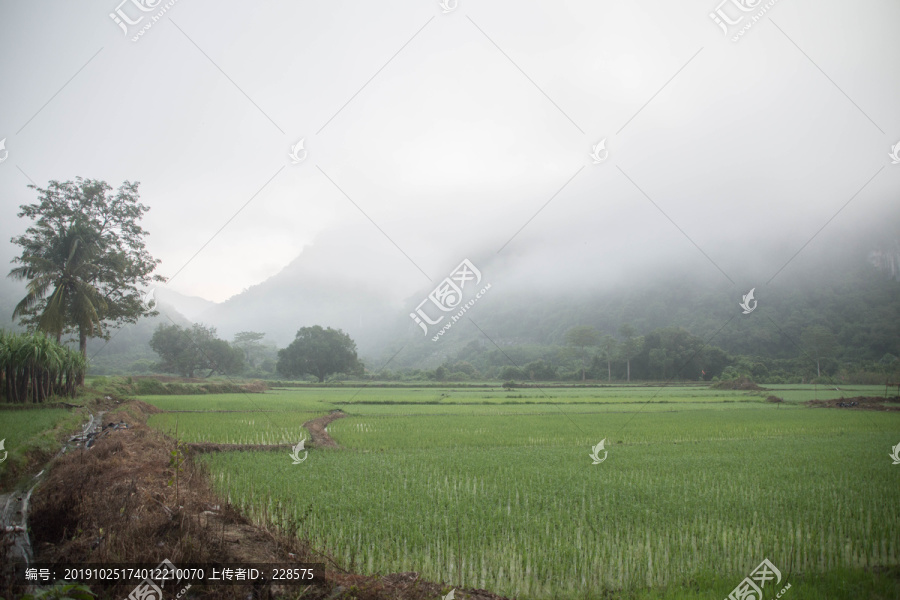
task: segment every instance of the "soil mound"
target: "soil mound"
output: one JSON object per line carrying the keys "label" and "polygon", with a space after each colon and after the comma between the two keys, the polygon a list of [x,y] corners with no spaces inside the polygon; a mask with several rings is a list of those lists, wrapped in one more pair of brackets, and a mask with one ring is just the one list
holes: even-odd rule
{"label": "soil mound", "polygon": [[724,390],[764,391],[767,389],[757,385],[749,377],[740,377],[735,379],[718,382],[710,386],[711,389]]}
{"label": "soil mound", "polygon": [[892,412],[900,411],[900,403],[897,402],[897,398],[873,397],[855,397],[848,398],[825,400],[813,400],[806,402],[807,406],[818,408],[835,408],[853,410],[870,410]]}

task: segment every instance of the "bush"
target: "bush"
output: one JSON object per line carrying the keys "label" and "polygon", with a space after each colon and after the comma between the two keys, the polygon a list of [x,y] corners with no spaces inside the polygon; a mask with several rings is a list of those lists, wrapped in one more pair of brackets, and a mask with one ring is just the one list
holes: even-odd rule
{"label": "bush", "polygon": [[757,385],[748,377],[740,377],[730,380],[723,380],[710,386],[711,389],[726,390],[749,390],[756,391],[765,389]]}
{"label": "bush", "polygon": [[155,379],[138,379],[135,385],[135,393],[141,395],[156,395],[169,393],[171,392],[167,392],[165,384]]}
{"label": "bush", "polygon": [[269,389],[269,385],[265,381],[257,380],[241,383],[216,381],[201,383],[164,382],[157,379],[148,377],[135,380],[118,378],[113,379],[104,390],[117,395],[187,395],[210,394],[243,393],[262,393]]}
{"label": "bush", "polygon": [[140,359],[131,363],[131,365],[127,368],[127,372],[138,374],[149,374],[154,373],[156,364],[154,361],[147,359]]}
{"label": "bush", "polygon": [[524,379],[524,376],[521,370],[516,367],[512,366],[505,366],[500,372],[500,378],[507,381]]}
{"label": "bush", "polygon": [[103,387],[109,384],[109,378],[105,376],[99,376],[91,379],[89,383],[92,387],[99,387],[97,388]]}

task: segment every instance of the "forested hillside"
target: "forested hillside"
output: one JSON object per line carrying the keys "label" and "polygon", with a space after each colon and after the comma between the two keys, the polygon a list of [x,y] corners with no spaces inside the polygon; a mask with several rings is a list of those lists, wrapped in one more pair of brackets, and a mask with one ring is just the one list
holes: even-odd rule
{"label": "forested hillside", "polygon": [[866,260],[866,253],[861,251],[755,288],[758,309],[745,316],[738,305],[749,290],[681,276],[663,277],[630,288],[567,296],[561,292],[505,290],[499,285],[492,291],[493,297],[468,314],[472,321],[454,329],[454,335],[435,342],[420,335],[402,349],[399,342],[388,349],[389,355],[401,350],[388,369],[445,367],[440,373],[504,374],[510,378],[563,379],[580,378],[578,353],[565,341],[567,330],[580,325],[596,329],[598,342],[589,348],[588,378],[621,380],[627,378],[627,355],[631,354],[631,379],[694,379],[741,373],[772,381],[820,378],[829,381],[856,377],[883,382],[882,373],[896,371],[900,354],[900,282]]}

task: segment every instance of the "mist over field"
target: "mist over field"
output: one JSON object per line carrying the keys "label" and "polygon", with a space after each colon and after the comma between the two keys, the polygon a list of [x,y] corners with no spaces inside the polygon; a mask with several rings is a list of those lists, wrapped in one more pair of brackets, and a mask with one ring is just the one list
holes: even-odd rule
{"label": "mist over field", "polygon": [[[703,1],[676,6],[664,2],[466,5],[443,15],[436,3],[289,4],[246,11],[179,1],[135,43],[121,33],[104,2],[6,6],[2,29],[6,57],[1,70],[6,89],[1,129],[10,155],[0,176],[6,214],[1,223],[4,259],[15,255],[7,240],[19,230],[15,207],[34,199],[26,184],[85,177],[140,181],[151,252],[161,259],[168,290],[225,304],[256,285],[266,289],[254,310],[265,310],[266,301],[295,328],[315,319],[285,306],[329,288],[335,292],[311,314],[338,317],[348,329],[359,310],[348,288],[386,304],[364,321],[388,320],[468,256],[498,285],[559,292],[561,298],[586,289],[626,288],[666,273],[709,277],[744,293],[800,253],[778,277],[789,278],[832,249],[861,238],[886,243],[896,240],[898,179],[887,155],[900,130],[894,104],[900,84],[889,63],[899,48],[891,29],[900,8],[887,1],[851,15],[841,3],[777,3],[737,44],[721,34]],[[309,157],[295,166],[287,154],[302,137]],[[595,165],[588,154],[604,138],[610,158]],[[206,317],[228,329],[225,305]],[[285,339],[269,325],[268,335]]]}
{"label": "mist over field", "polygon": [[0,392],[0,597],[151,598],[153,579],[101,583],[82,571],[69,582],[20,578],[12,566],[43,565],[306,565],[318,584],[225,586],[201,579],[156,591],[155,599],[301,597],[310,600],[557,600],[844,599],[900,597],[900,514],[893,499],[900,470],[900,55],[900,4],[894,0],[689,0],[685,2],[404,0],[237,3],[196,0],[0,1],[0,265]]}

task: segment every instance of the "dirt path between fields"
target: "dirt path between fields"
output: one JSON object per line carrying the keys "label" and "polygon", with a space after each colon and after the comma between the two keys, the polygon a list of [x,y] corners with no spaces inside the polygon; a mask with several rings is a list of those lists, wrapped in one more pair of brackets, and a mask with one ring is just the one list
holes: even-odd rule
{"label": "dirt path between fields", "polygon": [[870,410],[877,411],[896,412],[900,411],[900,405],[898,405],[896,397],[887,398],[883,397],[855,397],[851,398],[845,398],[825,400],[811,400],[806,403],[808,407],[819,408],[844,408],[854,410]]}
{"label": "dirt path between fields", "polygon": [[253,444],[226,444],[202,442],[200,443],[189,443],[185,444],[192,452],[201,454],[206,453],[228,452],[235,451],[261,451],[284,450],[292,450],[292,444],[277,444],[273,445]]}
{"label": "dirt path between fields", "polygon": [[303,425],[311,434],[314,447],[329,448],[339,448],[339,446],[330,436],[327,431],[327,426],[335,420],[348,416],[339,410],[335,410],[328,415],[308,421]]}
{"label": "dirt path between fields", "polygon": [[[341,447],[330,437],[327,431],[327,426],[336,419],[346,417],[346,413],[336,410],[325,416],[307,421],[303,425],[310,433],[312,439],[309,448],[337,448]],[[263,445],[259,444],[230,444],[208,443],[190,443],[186,445],[195,453],[210,453],[236,451],[257,451],[290,450],[294,447],[290,444]]]}

